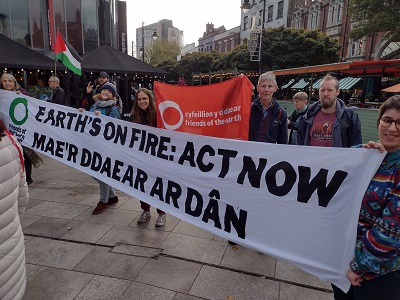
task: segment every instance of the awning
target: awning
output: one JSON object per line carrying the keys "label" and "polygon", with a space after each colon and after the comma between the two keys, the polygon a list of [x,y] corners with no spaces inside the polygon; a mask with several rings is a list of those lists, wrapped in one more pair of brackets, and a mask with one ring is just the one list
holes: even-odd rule
{"label": "awning", "polygon": [[339,89],[342,90],[347,90],[352,88],[355,84],[359,82],[362,78],[359,78],[347,77],[339,80]]}
{"label": "awning", "polygon": [[400,92],[400,84],[396,84],[396,85],[388,87],[384,89],[381,90],[384,92],[390,92],[394,93],[396,92]]}
{"label": "awning", "polygon": [[306,87],[309,83],[307,80],[306,82],[304,78],[302,79],[291,87],[291,89],[301,89]]}
{"label": "awning", "polygon": [[321,81],[323,80],[321,79],[319,79],[313,83],[312,88],[313,89],[319,89]]}
{"label": "awning", "polygon": [[289,82],[281,87],[283,89],[287,88],[296,81],[294,80],[296,79],[291,79]]}

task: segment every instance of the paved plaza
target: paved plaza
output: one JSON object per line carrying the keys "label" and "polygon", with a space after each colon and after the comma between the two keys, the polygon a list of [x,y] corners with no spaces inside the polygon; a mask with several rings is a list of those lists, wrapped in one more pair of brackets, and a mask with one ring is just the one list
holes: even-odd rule
{"label": "paved plaza", "polygon": [[333,300],[330,285],[282,261],[240,246],[230,246],[226,240],[168,214],[165,227],[155,228],[157,216],[156,209],[152,207],[152,216],[147,224],[137,225],[137,219],[141,212],[139,200],[117,190],[120,201],[101,214],[95,216],[91,213],[98,201],[99,191],[97,182],[90,176],[47,157],[42,156],[45,162],[40,168],[33,170],[33,184],[29,186],[30,200],[22,220],[26,243],[27,285],[24,300],[108,299],[163,300],[198,300],[202,299],[225,300]]}

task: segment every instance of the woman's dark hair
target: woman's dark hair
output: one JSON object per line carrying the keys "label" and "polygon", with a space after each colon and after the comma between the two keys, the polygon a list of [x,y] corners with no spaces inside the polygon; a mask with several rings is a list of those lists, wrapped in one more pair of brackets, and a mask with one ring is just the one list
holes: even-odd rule
{"label": "woman's dark hair", "polygon": [[400,111],[400,95],[394,95],[389,98],[380,106],[378,116],[377,123],[377,127],[379,126],[379,122],[382,117],[387,110],[391,109],[395,109],[398,111]]}
{"label": "woman's dark hair", "polygon": [[[154,127],[156,126],[156,109],[155,104],[154,97],[151,91],[145,88],[141,88],[136,92],[133,106],[131,112],[131,121],[135,123],[144,124],[144,123]],[[148,111],[146,112],[141,109],[138,105],[138,96],[140,92],[144,93],[148,96],[149,100],[149,104]]]}

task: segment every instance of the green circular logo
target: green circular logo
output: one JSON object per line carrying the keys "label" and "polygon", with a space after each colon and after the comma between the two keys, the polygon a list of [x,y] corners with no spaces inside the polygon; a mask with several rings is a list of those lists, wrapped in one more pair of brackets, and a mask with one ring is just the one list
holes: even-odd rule
{"label": "green circular logo", "polygon": [[[16,125],[21,125],[25,123],[28,117],[28,103],[26,99],[24,98],[18,98],[14,99],[10,106],[9,113],[9,115],[11,119],[14,123]],[[25,106],[25,115],[21,120],[17,120],[15,116],[15,109],[18,104],[21,104]]]}

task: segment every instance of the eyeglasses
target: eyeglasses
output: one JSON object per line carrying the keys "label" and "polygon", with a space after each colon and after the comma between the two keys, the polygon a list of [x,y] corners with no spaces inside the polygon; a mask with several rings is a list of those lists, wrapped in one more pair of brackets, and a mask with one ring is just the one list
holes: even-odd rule
{"label": "eyeglasses", "polygon": [[394,120],[387,118],[382,118],[379,120],[379,124],[384,127],[389,127],[393,124],[391,123],[395,123],[396,129],[400,129],[400,120]]}

